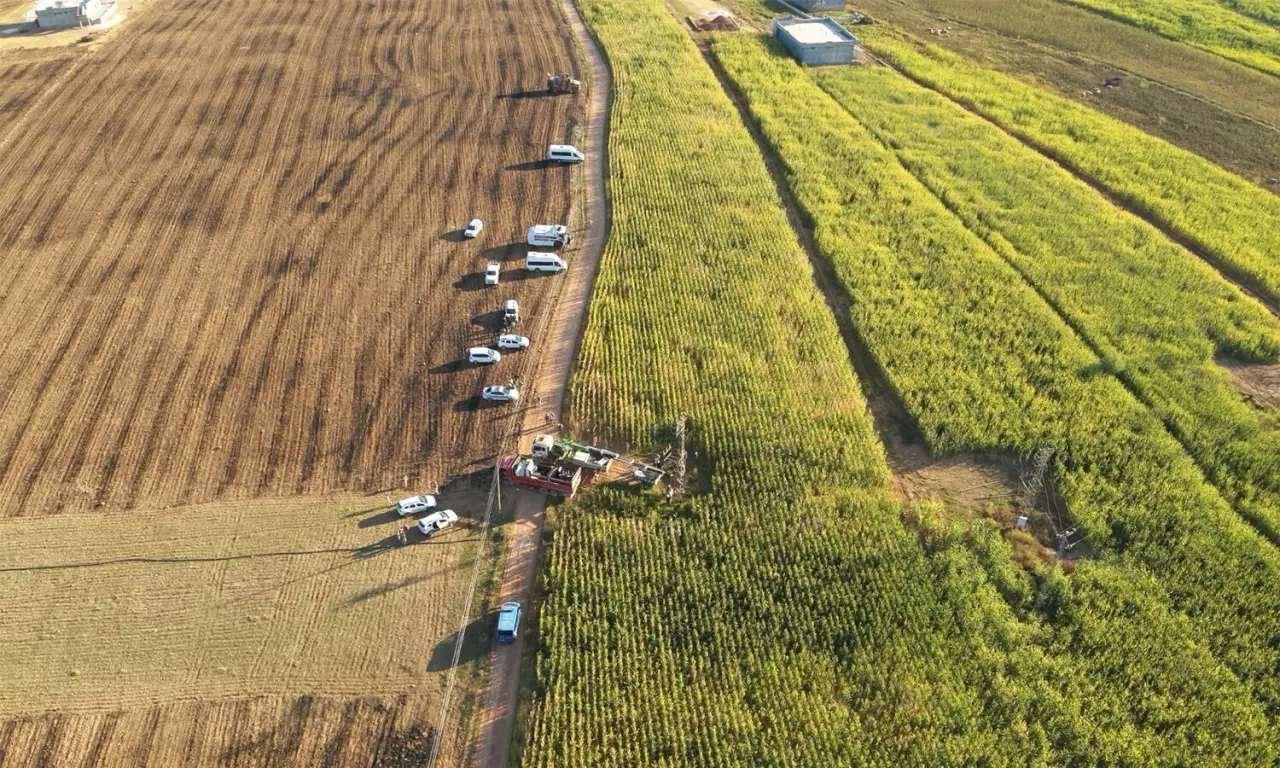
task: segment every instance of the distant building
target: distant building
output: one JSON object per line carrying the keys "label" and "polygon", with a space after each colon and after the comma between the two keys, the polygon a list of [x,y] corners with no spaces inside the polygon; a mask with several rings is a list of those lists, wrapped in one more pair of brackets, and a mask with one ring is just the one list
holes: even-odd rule
{"label": "distant building", "polygon": [[774,35],[800,63],[813,66],[839,64],[848,64],[853,62],[858,41],[851,33],[834,20],[827,18],[816,18],[804,19],[792,17],[774,18],[772,23]]}
{"label": "distant building", "polygon": [[35,8],[37,26],[42,29],[60,29],[81,27],[99,23],[107,10],[100,0],[40,0]]}
{"label": "distant building", "polygon": [[844,10],[846,6],[846,0],[788,0],[789,4],[799,8],[808,13]]}

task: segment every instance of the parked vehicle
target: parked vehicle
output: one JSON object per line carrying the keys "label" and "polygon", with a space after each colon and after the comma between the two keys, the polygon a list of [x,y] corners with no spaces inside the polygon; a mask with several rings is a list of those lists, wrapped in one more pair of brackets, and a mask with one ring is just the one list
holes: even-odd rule
{"label": "parked vehicle", "polygon": [[434,496],[428,495],[419,495],[406,498],[399,501],[396,506],[397,512],[400,517],[405,517],[420,513],[436,507],[437,502]]}
{"label": "parked vehicle", "polygon": [[496,636],[497,642],[508,643],[514,642],[518,636],[518,631],[521,614],[521,605],[517,602],[508,602],[501,605],[498,616]]}
{"label": "parked vehicle", "polygon": [[527,232],[527,244],[539,247],[556,247],[569,244],[572,240],[571,235],[565,225],[546,225],[541,224],[531,226]]}
{"label": "parked vehicle", "polygon": [[558,273],[567,270],[567,262],[557,254],[534,252],[526,253],[525,267],[532,272],[545,272]]}
{"label": "parked vehicle", "polygon": [[542,490],[555,494],[572,497],[582,482],[582,472],[581,468],[556,462],[537,461],[530,456],[510,455],[500,460],[500,471],[503,477],[514,484]]}
{"label": "parked vehicle", "polygon": [[504,327],[511,327],[516,325],[520,322],[519,306],[515,299],[507,299],[504,305],[504,315],[503,317]]}
{"label": "parked vehicle", "polygon": [[482,392],[482,398],[487,401],[514,402],[519,400],[519,391],[515,386],[509,385],[493,385],[484,388]]}
{"label": "parked vehicle", "polygon": [[547,158],[552,161],[568,163],[575,163],[582,162],[585,158],[584,154],[576,148],[570,145],[561,145],[553,144],[548,146],[548,153]]}
{"label": "parked vehicle", "polygon": [[458,520],[456,513],[452,510],[442,510],[432,514],[418,522],[417,527],[423,535],[429,537],[433,534],[450,527],[456,524]]}
{"label": "parked vehicle", "polygon": [[603,472],[608,470],[613,459],[619,458],[619,454],[613,451],[580,444],[568,439],[555,440],[551,435],[541,434],[535,438],[530,453],[533,458],[548,461],[561,461],[594,472]]}
{"label": "parked vehicle", "polygon": [[485,347],[471,347],[468,352],[468,361],[473,364],[478,364],[485,365],[500,362],[501,358],[501,354],[496,350]]}
{"label": "parked vehicle", "polygon": [[484,278],[485,285],[490,286],[498,285],[500,273],[500,264],[497,262],[489,262],[486,266]]}
{"label": "parked vehicle", "polygon": [[553,94],[564,93],[578,93],[580,89],[581,85],[580,81],[571,77],[569,74],[561,73],[556,74],[548,74],[547,79],[547,91]]}
{"label": "parked vehicle", "polygon": [[528,347],[530,343],[529,337],[513,334],[501,334],[497,341],[497,345],[500,349],[517,350],[524,349]]}
{"label": "parked vehicle", "polygon": [[477,218],[471,220],[464,232],[464,237],[471,239],[477,237],[483,228],[483,221]]}

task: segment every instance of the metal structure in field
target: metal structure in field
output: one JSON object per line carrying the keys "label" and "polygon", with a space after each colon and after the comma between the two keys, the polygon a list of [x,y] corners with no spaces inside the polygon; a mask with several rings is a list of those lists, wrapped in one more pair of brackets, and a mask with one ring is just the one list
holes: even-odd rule
{"label": "metal structure in field", "polygon": [[858,40],[840,24],[829,18],[806,18],[784,17],[773,19],[772,26],[774,35],[798,61],[811,66],[849,64],[854,61]]}

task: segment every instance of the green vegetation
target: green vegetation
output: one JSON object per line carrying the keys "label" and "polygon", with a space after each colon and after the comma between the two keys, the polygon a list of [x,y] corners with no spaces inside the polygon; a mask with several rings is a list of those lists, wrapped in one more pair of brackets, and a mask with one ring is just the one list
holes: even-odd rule
{"label": "green vegetation", "polygon": [[[688,414],[701,492],[670,506],[655,495],[605,485],[561,508],[546,577],[548,600],[540,614],[539,686],[522,759],[528,765],[724,764],[879,765],[1265,763],[1275,758],[1265,716],[1243,683],[1215,656],[1199,627],[1172,611],[1163,586],[1124,567],[1083,564],[1071,579],[1052,572],[1030,575],[1012,564],[1007,543],[989,522],[951,522],[934,504],[913,508],[921,534],[907,532],[888,487],[888,473],[839,336],[749,133],[687,36],[657,0],[585,0],[580,7],[609,54],[617,90],[609,145],[615,224],[596,287],[571,396],[574,426],[633,445],[646,446],[662,424]],[[1156,487],[1187,482],[1187,460],[1172,471],[1142,478]],[[1140,671],[1128,669],[1134,648],[1143,653]],[[994,390],[991,409],[1010,408]],[[1191,476],[1192,493],[1208,492]]]}
{"label": "green vegetation", "polygon": [[1000,74],[976,67],[949,53],[929,46],[923,49],[881,33],[875,33],[868,39],[873,48],[900,70],[966,106],[1033,145],[1084,178],[1139,211],[1245,279],[1271,300],[1280,301],[1280,226],[1280,198],[1258,188],[1200,158],[1082,106]]}
{"label": "green vegetation", "polygon": [[1274,674],[1280,661],[1280,560],[1275,549],[1244,524],[1205,481],[1181,447],[1006,262],[973,234],[856,121],[788,59],[770,54],[757,40],[733,36],[717,39],[713,50],[742,91],[767,138],[787,166],[796,197],[815,226],[815,240],[851,295],[853,317],[871,352],[902,397],[935,450],[1006,449],[1025,455],[1045,444],[1059,447],[1056,470],[1071,513],[1106,557],[1123,568],[1149,569],[1168,590],[1172,605],[1186,613],[1218,657],[1244,680],[1273,717],[1280,712],[1280,683]]}
{"label": "green vegetation", "polygon": [[[1264,20],[1255,19],[1212,0],[1063,0],[1070,3],[1157,33],[1164,37],[1192,45],[1274,75],[1280,75],[1280,32]],[[1264,3],[1253,2],[1247,4],[1248,11],[1267,17],[1276,10]]]}
{"label": "green vegetation", "polygon": [[1280,4],[1272,0],[1217,0],[1223,5],[1248,16],[1275,24],[1280,24]]}
{"label": "green vegetation", "polygon": [[1280,542],[1280,428],[1274,416],[1246,404],[1214,361],[1216,354],[1268,364],[1280,360],[1280,325],[1262,306],[1250,301],[1193,256],[1138,219],[1123,212],[1049,160],[941,96],[885,68],[842,68],[819,73],[817,82],[898,157],[899,161],[955,214],[1021,273],[1100,354],[1107,369],[1119,375],[1171,428],[1225,496],[1274,540]]}

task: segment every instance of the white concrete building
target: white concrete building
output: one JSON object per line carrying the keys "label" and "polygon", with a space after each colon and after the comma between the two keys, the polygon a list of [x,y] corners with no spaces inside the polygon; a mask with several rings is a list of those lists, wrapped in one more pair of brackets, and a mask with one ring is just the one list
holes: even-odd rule
{"label": "white concrete building", "polygon": [[830,18],[805,18],[784,17],[772,19],[773,33],[799,62],[812,66],[839,64],[850,64],[854,59],[858,40],[839,24]]}

